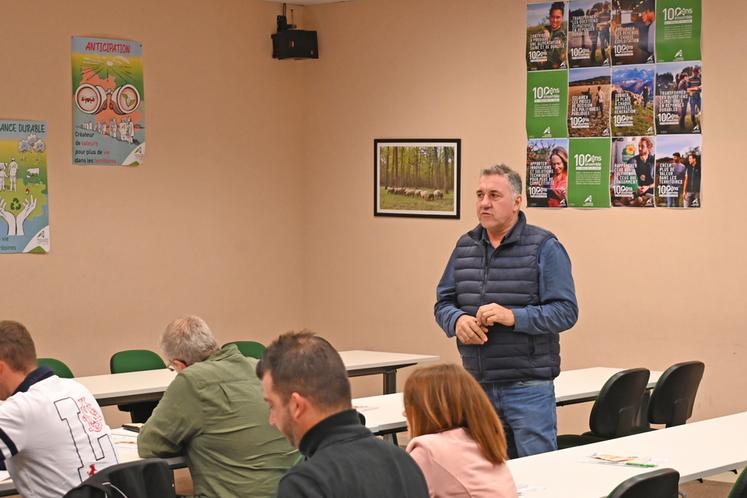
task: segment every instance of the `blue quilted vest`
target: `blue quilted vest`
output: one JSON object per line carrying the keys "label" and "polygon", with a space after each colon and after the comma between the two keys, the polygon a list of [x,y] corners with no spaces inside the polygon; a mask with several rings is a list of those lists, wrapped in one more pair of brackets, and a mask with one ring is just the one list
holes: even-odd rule
{"label": "blue quilted vest", "polygon": [[[481,304],[496,303],[511,309],[539,304],[539,284],[538,255],[543,243],[555,237],[551,232],[526,223],[524,213],[520,211],[518,221],[496,250],[491,246],[480,225],[460,238],[456,246],[455,273],[456,292],[458,306],[467,313],[474,316]],[[458,345],[464,367],[481,383],[505,383],[526,380],[549,380],[556,377],[560,370],[559,339],[558,334],[531,335],[514,331],[513,327],[495,325],[489,329],[487,344],[479,345]]]}

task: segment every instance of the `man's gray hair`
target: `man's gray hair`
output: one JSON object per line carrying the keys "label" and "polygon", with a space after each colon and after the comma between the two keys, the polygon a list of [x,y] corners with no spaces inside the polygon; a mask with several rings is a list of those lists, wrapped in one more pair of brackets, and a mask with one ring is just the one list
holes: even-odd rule
{"label": "man's gray hair", "polygon": [[168,361],[179,360],[188,365],[204,360],[219,349],[217,342],[206,322],[197,316],[188,316],[174,320],[169,324],[161,335],[160,346]]}
{"label": "man's gray hair", "polygon": [[506,177],[510,185],[514,197],[522,193],[522,179],[518,173],[507,165],[501,163],[492,166],[481,171],[481,176],[497,175]]}

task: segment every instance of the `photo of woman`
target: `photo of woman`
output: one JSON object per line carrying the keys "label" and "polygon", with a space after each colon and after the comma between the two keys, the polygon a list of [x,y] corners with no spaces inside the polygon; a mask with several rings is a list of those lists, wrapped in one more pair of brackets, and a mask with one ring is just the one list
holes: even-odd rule
{"label": "photo of woman", "polygon": [[568,162],[568,154],[565,148],[560,146],[552,149],[548,159],[552,172],[547,189],[547,203],[548,207],[567,207]]}

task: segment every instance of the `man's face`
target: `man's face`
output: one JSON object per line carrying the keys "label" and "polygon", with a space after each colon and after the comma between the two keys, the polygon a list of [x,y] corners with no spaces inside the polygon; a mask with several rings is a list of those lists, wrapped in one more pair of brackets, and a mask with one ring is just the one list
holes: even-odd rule
{"label": "man's face", "polygon": [[289,441],[294,447],[298,447],[298,442],[295,436],[295,429],[290,412],[289,404],[289,400],[284,401],[278,393],[274,390],[271,373],[268,372],[263,375],[262,382],[264,398],[268,405],[270,413],[269,418],[269,423],[280,431]]}
{"label": "man's face", "polygon": [[561,28],[563,17],[563,11],[560,9],[553,9],[550,13],[549,19],[551,30],[555,31]]}
{"label": "man's face", "polygon": [[507,230],[513,223],[521,202],[521,195],[513,195],[510,184],[506,176],[495,174],[481,176],[476,194],[476,212],[481,225],[488,231],[498,231]]}
{"label": "man's face", "polygon": [[672,156],[675,163],[679,164],[681,161],[681,156],[676,154]]}
{"label": "man's face", "polygon": [[638,146],[639,155],[642,157],[647,157],[649,154],[649,149],[648,144],[644,140],[640,140]]}
{"label": "man's face", "polygon": [[691,166],[695,166],[697,163],[696,157],[692,155],[689,155],[688,157],[688,161]]}

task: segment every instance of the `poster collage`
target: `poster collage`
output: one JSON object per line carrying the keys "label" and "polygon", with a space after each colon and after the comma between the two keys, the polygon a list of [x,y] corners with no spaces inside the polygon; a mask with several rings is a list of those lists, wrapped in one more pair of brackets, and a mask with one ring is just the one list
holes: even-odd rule
{"label": "poster collage", "polygon": [[640,207],[701,208],[702,81],[701,44],[701,0],[570,0],[528,5],[526,46],[527,80],[526,129],[528,138],[526,183],[528,207],[576,207],[581,208]]}
{"label": "poster collage", "polygon": [[[100,165],[135,166],[142,163],[145,150],[145,138],[142,45],[133,41],[97,38],[72,37],[72,163],[76,165]],[[48,253],[50,249],[47,159],[47,122],[18,119],[0,119],[0,254],[15,253]]]}

